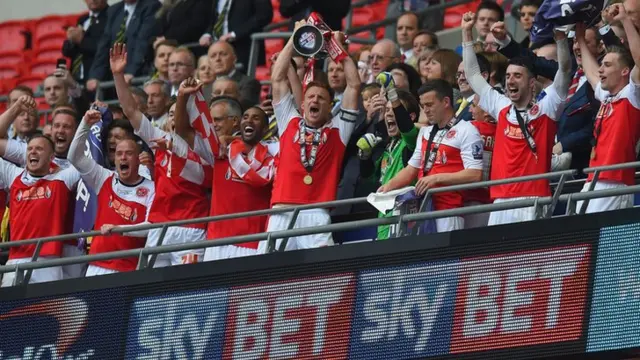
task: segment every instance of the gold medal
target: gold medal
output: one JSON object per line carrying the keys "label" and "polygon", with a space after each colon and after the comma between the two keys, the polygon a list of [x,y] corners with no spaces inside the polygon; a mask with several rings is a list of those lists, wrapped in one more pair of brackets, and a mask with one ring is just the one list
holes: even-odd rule
{"label": "gold medal", "polygon": [[595,147],[593,147],[591,152],[590,157],[592,160],[595,159],[596,155],[596,152]]}
{"label": "gold medal", "polygon": [[313,181],[313,179],[311,175],[309,174],[307,174],[303,179],[304,184],[309,185],[311,185]]}

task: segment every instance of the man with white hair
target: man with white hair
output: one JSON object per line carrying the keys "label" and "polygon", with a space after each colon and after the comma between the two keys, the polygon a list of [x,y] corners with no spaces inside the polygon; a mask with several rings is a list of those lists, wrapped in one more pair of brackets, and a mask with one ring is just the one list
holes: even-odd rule
{"label": "man with white hair", "polygon": [[146,112],[153,126],[158,127],[162,127],[167,119],[168,113],[168,106],[171,100],[171,87],[163,80],[156,79],[154,80],[150,80],[144,84],[143,89],[147,96]]}
{"label": "man with white hair", "polygon": [[391,64],[400,61],[401,57],[401,53],[398,45],[391,40],[387,39],[382,39],[374,45],[371,51],[371,61],[372,79],[368,82],[372,82],[378,74],[382,72]]}
{"label": "man with white hair", "polygon": [[236,70],[236,66],[237,58],[233,47],[228,43],[224,41],[219,41],[209,46],[208,55],[211,65],[216,77],[226,76],[237,82],[240,94],[240,101],[245,107],[255,105],[259,103],[260,89],[260,83],[256,80],[249,77]]}

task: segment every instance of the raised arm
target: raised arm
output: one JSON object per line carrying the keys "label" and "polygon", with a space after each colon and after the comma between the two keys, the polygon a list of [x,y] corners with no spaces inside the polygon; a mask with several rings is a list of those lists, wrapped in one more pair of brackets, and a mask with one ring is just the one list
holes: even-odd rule
{"label": "raised arm", "polygon": [[303,99],[303,92],[302,83],[300,79],[297,74],[296,69],[293,65],[290,65],[287,73],[287,77],[289,82],[290,88],[294,98],[295,104],[298,108],[301,108]]}
{"label": "raised arm", "polygon": [[0,139],[8,139],[8,131],[11,125],[14,121],[21,113],[26,112],[33,111],[36,106],[35,100],[31,97],[27,95],[24,95],[19,97],[15,103],[0,116]]}
{"label": "raised arm", "polygon": [[592,88],[596,89],[597,85],[600,81],[598,72],[599,66],[597,60],[594,56],[589,50],[586,43],[585,37],[585,33],[586,27],[584,23],[577,23],[575,27],[575,41],[577,41],[580,47],[581,52],[582,66],[583,70],[588,81]]}
{"label": "raised arm", "polygon": [[634,61],[635,65],[632,70],[630,76],[633,83],[640,84],[640,71],[638,68],[637,64],[640,64],[640,36],[637,29],[630,18],[627,14],[623,4],[615,4],[611,7],[617,6],[617,14],[616,12],[616,8],[613,9],[615,15],[614,20],[620,21],[622,24],[626,33],[630,51]]}
{"label": "raised arm", "polygon": [[127,52],[126,45],[122,43],[116,43],[110,50],[110,66],[112,71],[118,99],[125,115],[137,132],[140,128],[142,117],[142,113],[137,107],[136,102],[129,88],[129,85],[125,79],[125,69],[127,65]]}
{"label": "raised arm", "polygon": [[[294,52],[293,45],[293,37],[292,35],[278,56],[272,70],[271,80],[273,103],[279,103],[282,98],[289,92],[289,83],[287,75],[290,67],[290,63]],[[296,22],[294,31],[307,22],[302,20],[297,22]]]}
{"label": "raised arm", "polygon": [[79,171],[82,176],[90,173],[97,167],[99,166],[92,158],[85,155],[85,149],[89,133],[92,126],[101,120],[101,113],[96,110],[88,110],[85,114],[77,129],[76,133],[70,146],[68,154],[68,158],[74,167]]}
{"label": "raised arm", "polygon": [[[341,108],[345,110],[358,111],[359,107],[358,102],[359,98],[361,81],[358,70],[352,58],[347,55],[342,61],[344,69],[346,81],[346,87],[342,99]],[[337,32],[336,35],[339,44],[342,44],[341,37],[344,35],[339,35],[339,37]]]}
{"label": "raised arm", "polygon": [[472,32],[476,19],[476,15],[472,12],[466,12],[463,16],[461,24],[462,32],[463,59],[465,75],[468,82],[476,94],[481,96],[492,89],[490,84],[482,77],[475,52],[473,48],[473,36]]}
{"label": "raised arm", "polygon": [[572,79],[571,68],[571,60],[568,40],[565,32],[555,31],[555,37],[557,45],[558,63],[558,70],[554,77],[553,86],[558,95],[562,99],[566,99],[570,83]]}
{"label": "raised arm", "polygon": [[174,117],[175,133],[185,140],[189,146],[189,147],[194,148],[195,138],[195,131],[191,125],[187,109],[187,105],[190,96],[198,92],[202,88],[203,84],[193,78],[188,78],[180,84],[177,97]]}

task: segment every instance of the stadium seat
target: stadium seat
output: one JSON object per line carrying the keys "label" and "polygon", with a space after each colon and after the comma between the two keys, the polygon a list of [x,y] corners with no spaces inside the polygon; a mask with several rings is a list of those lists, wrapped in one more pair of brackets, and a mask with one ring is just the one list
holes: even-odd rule
{"label": "stadium seat", "polygon": [[34,49],[57,47],[61,48],[63,43],[67,38],[66,34],[63,30],[58,32],[54,32],[46,34],[40,37],[34,39]]}
{"label": "stadium seat", "polygon": [[269,80],[270,78],[270,71],[269,67],[265,66],[258,66],[256,69],[255,77],[258,81]]}
{"label": "stadium seat", "polygon": [[39,118],[39,127],[43,127],[47,122],[48,114],[43,113],[44,110],[48,110],[52,108],[46,102],[45,98],[41,97],[33,99],[36,101],[37,109],[40,115]]}
{"label": "stadium seat", "polygon": [[26,75],[21,77],[15,82],[15,86],[20,85],[28,86],[29,87],[34,90],[34,93],[37,89],[42,83],[46,76],[47,75],[37,74],[32,74],[30,75]]}
{"label": "stadium seat", "polygon": [[51,59],[55,58],[55,59],[63,57],[62,53],[61,46],[45,46],[47,47],[43,47],[36,49],[35,54],[35,60]]}
{"label": "stadium seat", "polygon": [[7,64],[0,64],[0,79],[12,79],[22,75],[22,70],[21,65],[19,65],[13,64],[15,65]]}
{"label": "stadium seat", "polygon": [[30,29],[21,21],[9,21],[0,23],[0,39],[3,39],[0,42],[0,51],[23,50],[26,46],[26,40],[25,33]]}
{"label": "stadium seat", "polygon": [[51,74],[55,71],[57,63],[57,59],[54,58],[52,59],[37,60],[31,63],[30,68],[30,74],[46,75],[44,76]]}
{"label": "stadium seat", "polygon": [[[9,92],[15,87],[17,79],[0,79],[0,94],[3,95],[8,95]],[[4,102],[0,102],[0,104],[4,104]]]}
{"label": "stadium seat", "polygon": [[34,40],[37,43],[40,38],[49,34],[61,32],[65,32],[67,27],[69,26],[68,18],[65,16],[54,15],[50,15],[35,20],[33,28]]}
{"label": "stadium seat", "polygon": [[461,22],[462,16],[465,13],[471,11],[475,11],[480,3],[480,0],[476,0],[469,3],[459,5],[455,6],[445,9],[444,18],[444,29],[450,29],[459,27]]}
{"label": "stadium seat", "polygon": [[[374,13],[372,9],[368,8],[357,8],[353,10],[351,22],[351,27],[363,26],[371,23],[376,21]],[[343,28],[346,28],[347,24],[346,23],[347,17],[343,21]]]}
{"label": "stadium seat", "polygon": [[23,51],[15,50],[13,51],[8,51],[0,52],[0,64],[8,65],[23,64],[26,62],[25,56]]}
{"label": "stadium seat", "polygon": [[272,55],[280,51],[281,51],[284,46],[284,40],[280,39],[266,39],[265,42],[265,47],[266,59],[270,59]]}

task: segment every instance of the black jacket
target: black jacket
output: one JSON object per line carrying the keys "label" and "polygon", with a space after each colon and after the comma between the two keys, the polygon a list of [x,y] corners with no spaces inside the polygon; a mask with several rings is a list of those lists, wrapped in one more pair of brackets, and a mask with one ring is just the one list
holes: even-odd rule
{"label": "black jacket", "polygon": [[342,29],[342,21],[349,11],[351,4],[351,0],[281,0],[280,5],[280,12],[282,16],[293,19],[291,29],[296,21],[306,18],[312,10],[320,14],[327,25],[333,30],[338,30]]}
{"label": "black jacket", "polygon": [[[80,44],[76,44],[68,40],[63,41],[62,51],[63,55],[71,59],[71,64],[80,55],[82,55],[83,73],[82,81],[78,75],[75,79],[83,83],[87,79],[95,57],[100,39],[104,31],[107,21],[108,6],[97,14],[97,18],[94,24],[90,26],[85,32],[83,39]],[[77,25],[82,26],[89,17],[91,15],[87,14],[82,16],[78,19]]]}
{"label": "black jacket", "polygon": [[208,28],[211,23],[212,14],[210,10],[211,8],[211,0],[184,0],[177,3],[174,8],[164,14],[157,22],[156,36],[163,36],[167,39],[175,40],[180,44],[197,43],[202,34],[207,32]]}

